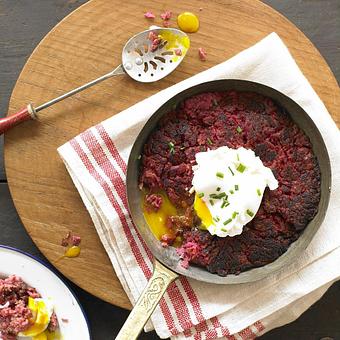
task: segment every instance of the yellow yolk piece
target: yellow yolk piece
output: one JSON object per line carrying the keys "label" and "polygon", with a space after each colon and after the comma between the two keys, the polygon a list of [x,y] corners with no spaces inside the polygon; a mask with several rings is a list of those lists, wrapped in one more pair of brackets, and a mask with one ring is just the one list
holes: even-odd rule
{"label": "yellow yolk piece", "polygon": [[80,254],[81,248],[78,246],[73,246],[69,248],[65,251],[65,252],[64,256],[69,258],[73,258],[79,256]]}
{"label": "yellow yolk piece", "polygon": [[186,36],[180,36],[171,32],[172,31],[164,30],[161,35],[159,35],[160,38],[167,41],[165,48],[168,50],[170,49],[183,47],[182,52],[183,56],[185,54],[187,50],[190,46],[190,39]]}
{"label": "yellow yolk piece", "polygon": [[180,29],[185,32],[188,33],[193,33],[198,31],[199,27],[199,21],[198,17],[194,14],[190,12],[184,12],[180,14],[179,14],[177,18],[177,23]]}
{"label": "yellow yolk piece", "polygon": [[51,332],[47,330],[44,332],[46,335],[46,340],[61,340],[62,338],[59,330],[53,331],[55,332]]}
{"label": "yellow yolk piece", "polygon": [[160,240],[162,235],[170,233],[166,225],[167,217],[177,214],[177,210],[173,204],[171,203],[166,194],[162,193],[158,193],[162,198],[162,205],[158,211],[154,211],[150,209],[147,209],[145,203],[144,205],[145,195],[142,201],[143,203],[143,211],[144,217],[152,232],[156,238]]}
{"label": "yellow yolk piece", "polygon": [[48,340],[47,333],[48,332],[43,332],[33,337],[32,340]]}
{"label": "yellow yolk piece", "polygon": [[194,206],[194,211],[195,209],[197,215],[201,220],[203,227],[207,228],[208,227],[213,224],[214,224],[211,213],[210,212],[207,206],[204,201],[200,198],[199,198],[197,194],[195,195]]}
{"label": "yellow yolk piece", "polygon": [[48,325],[50,321],[50,313],[47,308],[45,302],[42,300],[34,299],[30,297],[29,296],[28,305],[29,309],[31,309],[33,316],[32,320],[33,324],[32,326],[27,329],[27,330],[20,333],[19,335],[25,336],[29,336],[34,337],[34,339],[35,340],[45,340],[45,338],[35,338],[35,337],[39,335],[44,332]]}
{"label": "yellow yolk piece", "polygon": [[[181,50],[181,56],[185,56],[186,53],[190,46],[190,39],[186,36],[183,37],[173,33],[171,31],[165,30],[164,30],[160,36],[159,34],[159,38],[164,40],[168,42],[165,46],[166,50],[172,50],[177,49]],[[172,61],[175,62],[179,60],[179,56],[175,55],[172,57]]]}

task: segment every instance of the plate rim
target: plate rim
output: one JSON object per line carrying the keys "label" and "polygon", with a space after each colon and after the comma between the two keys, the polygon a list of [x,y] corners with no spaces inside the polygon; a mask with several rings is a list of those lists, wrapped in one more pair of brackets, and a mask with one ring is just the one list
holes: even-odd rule
{"label": "plate rim", "polygon": [[37,257],[25,251],[15,247],[6,245],[0,244],[0,249],[5,249],[24,255],[37,262],[48,270],[53,274],[64,284],[75,300],[79,306],[82,314],[85,320],[90,340],[93,340],[90,324],[87,314],[86,314],[84,309],[78,298],[72,288],[65,281],[52,265]]}

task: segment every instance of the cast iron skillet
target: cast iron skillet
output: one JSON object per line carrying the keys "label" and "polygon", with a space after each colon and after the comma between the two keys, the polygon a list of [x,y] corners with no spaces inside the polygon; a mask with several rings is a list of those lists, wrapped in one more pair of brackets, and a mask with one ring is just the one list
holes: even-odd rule
{"label": "cast iron skillet", "polygon": [[[218,284],[236,284],[250,282],[259,280],[286,266],[298,258],[307,247],[323,221],[329,201],[331,181],[331,171],[329,157],[321,134],[311,119],[303,109],[290,98],[270,87],[258,83],[242,80],[226,79],[208,82],[197,85],[180,92],[165,103],[151,116],[139,134],[132,148],[128,163],[127,174],[127,194],[131,216],[141,235],[155,258],[155,272],[148,285],[153,290],[153,294],[147,291],[143,293],[118,336],[117,339],[132,339],[137,337],[141,328],[144,324],[168,286],[180,274],[201,281]],[[306,134],[310,139],[321,170],[321,197],[317,214],[300,236],[289,248],[286,252],[273,262],[261,267],[252,269],[236,275],[219,276],[199,267],[191,266],[187,269],[181,268],[178,255],[173,247],[164,248],[151,232],[143,216],[141,201],[141,192],[138,186],[140,164],[139,157],[151,133],[157,126],[159,120],[177,104],[187,98],[200,93],[214,91],[226,91],[231,89],[239,91],[252,91],[271,98],[290,113],[291,118]],[[145,315],[143,322],[138,325],[136,317],[140,320],[141,312]]]}

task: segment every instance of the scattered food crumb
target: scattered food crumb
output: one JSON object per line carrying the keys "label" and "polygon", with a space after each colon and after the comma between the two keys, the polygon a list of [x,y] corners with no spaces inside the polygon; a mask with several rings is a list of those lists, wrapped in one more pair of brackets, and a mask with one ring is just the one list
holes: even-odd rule
{"label": "scattered food crumb", "polygon": [[154,31],[150,31],[152,32],[149,32],[148,38],[152,43],[150,49],[153,53],[158,48],[162,41],[162,40]]}
{"label": "scattered food crumb", "polygon": [[165,21],[167,21],[171,19],[172,13],[171,11],[165,11],[165,12],[160,14],[161,19]]}
{"label": "scattered food crumb", "polygon": [[147,11],[149,12],[144,13],[144,17],[148,19],[154,19],[155,17],[155,16],[151,11]]}
{"label": "scattered food crumb", "polygon": [[65,318],[61,318],[62,322],[64,323],[68,323],[69,321],[69,319]]}
{"label": "scattered food crumb", "polygon": [[202,11],[204,9],[201,7],[200,6],[199,11]]}
{"label": "scattered food crumb", "polygon": [[81,237],[76,235],[72,235],[71,238],[71,245],[76,246],[78,246],[81,242]]}
{"label": "scattered food crumb", "polygon": [[198,52],[200,60],[202,61],[206,61],[207,54],[205,50],[201,47],[199,49],[198,47]]}
{"label": "scattered food crumb", "polygon": [[78,246],[81,242],[81,237],[77,235],[72,235],[70,231],[69,231],[63,239],[62,238],[61,244],[63,247],[74,246]]}
{"label": "scattered food crumb", "polygon": [[53,312],[50,317],[50,322],[48,326],[48,331],[50,332],[54,332],[58,329],[59,325],[57,317],[54,311]]}
{"label": "scattered food crumb", "polygon": [[63,247],[67,247],[69,245],[69,241],[71,236],[71,234],[69,231],[66,236],[66,237],[63,238],[61,242],[61,244]]}
{"label": "scattered food crumb", "polygon": [[187,269],[189,266],[189,261],[195,258],[199,253],[199,249],[198,245],[192,242],[188,242],[181,247],[176,249],[176,251],[180,258],[180,265],[185,269]]}
{"label": "scattered food crumb", "polygon": [[163,203],[163,199],[161,195],[155,194],[147,194],[145,198],[145,202],[147,210],[157,212],[161,207]]}
{"label": "scattered food crumb", "polygon": [[178,48],[173,51],[175,51],[175,55],[180,56],[182,55],[182,50]]}
{"label": "scattered food crumb", "polygon": [[150,31],[148,35],[148,39],[152,41],[158,38],[157,34],[153,31]]}

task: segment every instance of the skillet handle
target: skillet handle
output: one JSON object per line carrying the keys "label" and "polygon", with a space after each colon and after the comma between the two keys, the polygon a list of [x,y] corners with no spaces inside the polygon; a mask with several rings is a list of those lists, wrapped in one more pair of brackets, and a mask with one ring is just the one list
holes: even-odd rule
{"label": "skillet handle", "polygon": [[163,295],[170,284],[172,282],[179,276],[167,268],[157,261],[155,261],[154,270],[153,274],[146,287],[139,298],[137,302],[116,338],[116,340],[133,340],[137,338]]}

